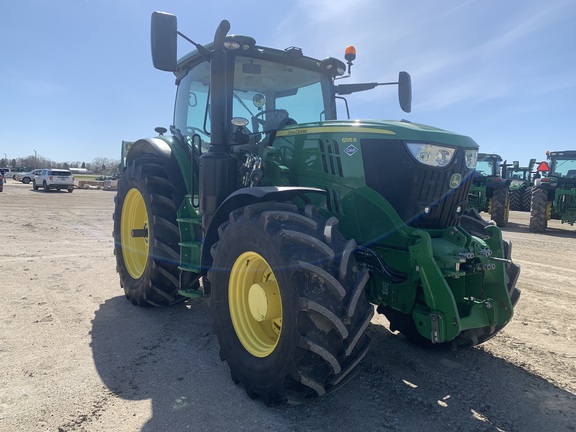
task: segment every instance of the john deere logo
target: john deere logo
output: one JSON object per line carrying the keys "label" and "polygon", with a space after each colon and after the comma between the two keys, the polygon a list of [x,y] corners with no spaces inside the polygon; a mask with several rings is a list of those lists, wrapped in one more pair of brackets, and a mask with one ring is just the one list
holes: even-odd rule
{"label": "john deere logo", "polygon": [[456,173],[452,175],[450,181],[450,188],[456,189],[454,188],[456,188],[460,185],[462,178],[461,174],[457,173]]}

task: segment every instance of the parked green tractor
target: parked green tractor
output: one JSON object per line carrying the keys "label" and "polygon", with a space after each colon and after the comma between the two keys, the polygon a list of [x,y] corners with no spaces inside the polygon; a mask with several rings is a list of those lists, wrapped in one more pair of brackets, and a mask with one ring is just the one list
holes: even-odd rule
{"label": "parked green tractor", "polygon": [[510,210],[519,211],[530,211],[532,192],[532,175],[536,159],[531,159],[527,167],[519,167],[519,161],[514,161],[510,169],[507,170],[507,176],[510,181],[509,188],[509,194]]}
{"label": "parked green tractor", "polygon": [[[465,209],[479,147],[471,138],[409,121],[349,120],[346,95],[386,85],[398,85],[401,108],[409,113],[411,102],[410,75],[401,71],[397,82],[344,84],[338,79],[348,77],[356,52],[349,46],[344,61],[329,57],[321,60],[305,56],[300,48],[275,49],[258,45],[252,37],[228,34],[230,23],[221,21],[212,43],[203,46],[180,34],[174,15],[157,12],[152,15],[152,55],[155,68],[175,73],[177,87],[174,122],[169,131],[157,127],[158,136],[124,144],[128,151],[115,202],[114,234],[117,269],[126,297],[137,306],[169,306],[185,298],[210,297],[221,359],[227,361],[234,382],[243,386],[249,396],[262,398],[266,404],[298,403],[318,397],[341,386],[366,354],[370,343],[366,333],[375,307],[389,319],[391,329],[425,345],[460,347],[477,345],[493,337],[509,322],[520,293],[516,286],[520,268],[511,261],[511,245],[503,240],[500,229]],[[197,49],[177,60],[177,34],[194,44]]]}
{"label": "parked green tractor", "polygon": [[506,170],[507,166],[499,155],[493,154],[479,153],[476,168],[473,174],[472,185],[470,189],[469,200],[468,206],[475,209],[480,212],[486,212],[490,214],[492,220],[500,227],[506,226],[509,218],[510,205],[509,190],[510,180],[506,179]]}
{"label": "parked green tractor", "polygon": [[545,232],[549,219],[556,219],[573,225],[576,220],[576,150],[562,151],[547,152],[547,162],[540,165],[546,165],[542,170],[546,172],[545,168],[549,168],[547,176],[535,180],[535,185],[532,191],[531,214],[529,226],[529,230],[533,232]]}

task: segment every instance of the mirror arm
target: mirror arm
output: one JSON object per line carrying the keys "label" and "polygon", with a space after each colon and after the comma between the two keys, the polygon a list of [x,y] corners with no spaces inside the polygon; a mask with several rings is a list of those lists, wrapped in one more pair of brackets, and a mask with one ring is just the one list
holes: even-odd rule
{"label": "mirror arm", "polygon": [[399,85],[399,82],[389,82],[385,83],[367,83],[349,84],[345,84],[337,86],[336,94],[341,95],[350,94],[363,91],[371,90],[378,86],[385,85]]}
{"label": "mirror arm", "polygon": [[189,42],[196,47],[198,51],[206,61],[210,62],[212,56],[212,52],[207,49],[202,45],[195,42],[179,31],[175,32],[187,41]]}

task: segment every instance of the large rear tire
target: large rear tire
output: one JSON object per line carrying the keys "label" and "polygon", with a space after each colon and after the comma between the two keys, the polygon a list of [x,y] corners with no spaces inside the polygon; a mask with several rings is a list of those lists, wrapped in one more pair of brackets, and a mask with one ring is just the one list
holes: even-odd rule
{"label": "large rear tire", "polygon": [[531,213],[529,224],[529,231],[534,232],[545,232],[547,227],[548,215],[548,195],[547,191],[541,188],[537,188],[535,187],[532,192]]}
{"label": "large rear tire", "polygon": [[293,204],[263,203],[246,206],[234,211],[219,230],[219,240],[212,249],[213,266],[208,275],[211,282],[215,330],[221,346],[220,357],[228,363],[233,381],[243,386],[250,397],[261,397],[267,405],[302,402],[321,396],[343,384],[350,377],[350,373],[367,353],[369,341],[365,331],[373,315],[373,309],[366,297],[364,289],[369,276],[367,270],[359,267],[353,254],[356,245],[354,241],[346,241],[337,229],[336,218],[326,220],[318,215],[316,207],[308,206],[302,213]]}
{"label": "large rear tire", "polygon": [[118,184],[118,191],[115,198],[114,227],[115,253],[120,282],[128,299],[138,306],[161,306],[170,305],[178,301],[179,277],[179,233],[176,220],[176,207],[174,201],[174,188],[168,179],[163,167],[157,158],[147,155],[138,157],[130,163]]}
{"label": "large rear tire", "polygon": [[529,186],[526,186],[522,191],[522,211],[529,212],[530,212],[531,208],[531,204],[532,194],[533,187]]}
{"label": "large rear tire", "polygon": [[522,209],[522,202],[521,191],[519,190],[511,190],[513,191],[509,191],[510,210],[517,211],[521,211]]}
{"label": "large rear tire", "polygon": [[510,207],[509,200],[508,187],[500,187],[502,188],[495,189],[492,196],[490,200],[490,209],[491,219],[496,223],[498,227],[505,227],[508,221]]}

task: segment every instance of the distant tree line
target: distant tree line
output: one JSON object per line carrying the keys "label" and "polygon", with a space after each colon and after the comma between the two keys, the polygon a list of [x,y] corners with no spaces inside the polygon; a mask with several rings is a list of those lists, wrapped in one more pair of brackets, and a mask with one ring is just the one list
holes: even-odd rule
{"label": "distant tree line", "polygon": [[67,169],[71,167],[76,168],[85,168],[89,174],[111,175],[119,172],[119,160],[115,159],[98,157],[89,162],[76,161],[56,162],[44,157],[40,155],[32,155],[25,157],[12,159],[0,158],[0,167],[22,167],[26,170],[30,170],[38,168],[63,168]]}

